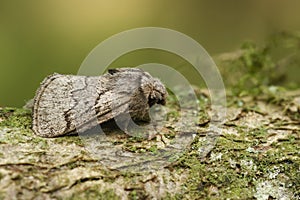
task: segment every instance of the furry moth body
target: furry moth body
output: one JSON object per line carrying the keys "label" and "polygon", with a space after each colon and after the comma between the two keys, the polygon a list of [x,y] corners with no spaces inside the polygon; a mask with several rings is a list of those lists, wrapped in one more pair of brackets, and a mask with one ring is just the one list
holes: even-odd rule
{"label": "furry moth body", "polygon": [[76,130],[77,127],[82,127],[91,128],[90,121],[96,118],[98,124],[103,123],[123,114],[129,114],[134,121],[150,121],[149,108],[155,104],[160,104],[164,105],[166,101],[167,92],[163,84],[157,78],[153,78],[149,73],[137,68],[120,68],[116,69],[108,70],[108,73],[101,76],[81,76],[54,74],[46,77],[37,91],[34,99],[33,112],[33,120],[32,129],[36,135],[44,137],[53,137],[65,135]]}

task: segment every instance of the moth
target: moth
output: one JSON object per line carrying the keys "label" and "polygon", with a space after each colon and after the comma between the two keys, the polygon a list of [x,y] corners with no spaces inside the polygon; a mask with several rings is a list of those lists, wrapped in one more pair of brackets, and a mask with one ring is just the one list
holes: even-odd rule
{"label": "moth", "polygon": [[56,73],[45,78],[36,92],[33,105],[33,116],[32,129],[35,134],[42,137],[53,137],[65,135],[75,131],[78,127],[86,129],[91,128],[91,122],[96,120],[97,124],[101,124],[120,117],[129,115],[133,121],[141,121],[150,122],[149,108],[155,104],[165,105],[168,93],[165,87],[159,79],[152,77],[149,73],[137,68],[118,68],[116,69],[109,69],[107,74],[99,76],[88,76],[64,75]]}

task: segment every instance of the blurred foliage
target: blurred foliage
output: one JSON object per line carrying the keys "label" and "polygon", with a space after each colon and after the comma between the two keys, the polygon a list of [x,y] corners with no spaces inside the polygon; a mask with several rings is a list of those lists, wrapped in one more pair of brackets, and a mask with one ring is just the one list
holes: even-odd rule
{"label": "blurred foliage", "polygon": [[[75,75],[83,60],[96,45],[113,35],[129,29],[140,27],[162,27],[172,29],[184,33],[197,41],[212,55],[230,51],[238,48],[242,42],[249,39],[255,42],[259,48],[263,45],[268,35],[282,30],[293,31],[300,31],[300,20],[299,13],[300,1],[288,0],[284,1],[264,0],[248,0],[243,1],[229,0],[224,3],[217,1],[193,0],[188,1],[172,0],[161,1],[157,0],[147,1],[134,0],[122,1],[94,1],[90,2],[75,0],[64,0],[38,1],[34,0],[20,1],[0,0],[0,9],[0,106],[21,106],[34,96],[35,91],[44,77],[55,72]],[[142,63],[155,62],[167,64],[194,80],[200,79],[194,76],[195,72],[191,67],[179,65],[178,58],[172,54],[165,55],[145,52],[134,52],[116,61],[112,67],[121,66],[135,66]],[[275,57],[281,57],[293,50],[288,46],[296,44],[298,36],[286,33],[286,52],[274,50]],[[287,79],[296,80],[299,73],[299,59],[288,65],[293,66],[288,75]],[[279,35],[277,39],[269,42],[281,45],[283,36]],[[229,79],[225,75],[224,79]]]}
{"label": "blurred foliage", "polygon": [[285,87],[289,89],[296,89],[300,87],[300,81],[299,77],[300,69],[300,33],[293,33],[281,32],[270,36],[270,37],[264,45],[258,45],[253,42],[245,42],[238,51],[221,55],[216,59],[219,59],[218,65],[219,63],[226,84],[231,87],[234,94],[239,95],[250,93],[259,95],[264,90],[266,86],[278,86]]}

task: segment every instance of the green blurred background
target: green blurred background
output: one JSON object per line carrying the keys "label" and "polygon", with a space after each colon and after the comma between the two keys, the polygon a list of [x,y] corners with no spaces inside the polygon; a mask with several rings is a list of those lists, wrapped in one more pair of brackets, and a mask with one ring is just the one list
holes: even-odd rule
{"label": "green blurred background", "polygon": [[[137,27],[154,26],[169,28],[179,31],[195,39],[212,55],[237,50],[245,40],[252,40],[261,45],[271,33],[283,31],[300,31],[300,0],[246,0],[242,1],[234,0],[223,1],[219,0],[206,1],[202,0],[189,1],[167,0],[130,0],[122,1],[86,0],[54,0],[34,1],[0,0],[0,106],[21,106],[34,96],[35,91],[44,77],[54,72],[70,74],[76,74],[81,63],[90,51],[102,41],[116,33]],[[136,52],[119,59],[113,64],[117,66],[130,66],[150,62],[159,62],[165,60],[157,53],[145,50],[140,52]],[[178,59],[173,55],[166,55],[166,57],[174,57],[175,66]]]}

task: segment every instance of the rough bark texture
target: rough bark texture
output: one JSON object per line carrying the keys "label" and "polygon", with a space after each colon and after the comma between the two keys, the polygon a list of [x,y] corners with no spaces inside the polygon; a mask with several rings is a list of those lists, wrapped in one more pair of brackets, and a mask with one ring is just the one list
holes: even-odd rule
{"label": "rough bark texture", "polygon": [[[201,154],[207,139],[206,133],[209,122],[207,113],[210,109],[204,90],[198,93],[202,109],[199,114],[200,119],[197,125],[197,130],[194,134],[194,140],[188,147],[186,151],[163,168],[150,171],[121,171],[109,169],[103,165],[86,150],[84,142],[77,136],[70,136],[54,138],[45,138],[37,137],[31,130],[31,113],[25,109],[5,108],[0,108],[0,199],[201,199],[205,198],[220,199],[299,199],[300,195],[299,190],[300,186],[299,157],[300,147],[299,143],[300,121],[300,91],[286,92],[279,92],[272,96],[268,92],[256,98],[250,95],[239,97],[228,95],[228,110],[226,122],[222,126],[222,135],[216,139],[213,148],[209,148],[205,155]],[[148,141],[139,141],[119,134],[116,143],[132,153],[149,152],[155,153],[176,134],[180,134],[171,121],[169,125],[164,128],[159,139]],[[168,118],[172,120],[177,119],[175,110]],[[269,88],[272,94],[274,88]]]}

